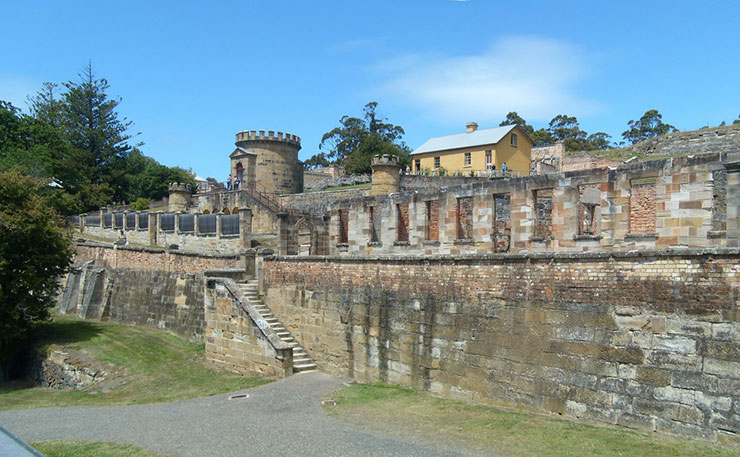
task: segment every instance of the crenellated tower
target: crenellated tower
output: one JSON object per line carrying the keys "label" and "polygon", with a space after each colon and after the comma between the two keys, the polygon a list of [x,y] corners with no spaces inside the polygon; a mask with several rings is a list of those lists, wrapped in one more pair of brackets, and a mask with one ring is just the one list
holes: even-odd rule
{"label": "crenellated tower", "polygon": [[301,148],[299,136],[288,133],[260,130],[239,131],[236,135],[236,150],[230,155],[231,163],[230,177],[233,184],[238,179],[240,183],[240,189],[245,189],[252,183],[257,183],[258,187],[268,192],[275,192],[279,194],[300,193],[303,189],[303,171],[302,164],[298,159],[298,153]]}

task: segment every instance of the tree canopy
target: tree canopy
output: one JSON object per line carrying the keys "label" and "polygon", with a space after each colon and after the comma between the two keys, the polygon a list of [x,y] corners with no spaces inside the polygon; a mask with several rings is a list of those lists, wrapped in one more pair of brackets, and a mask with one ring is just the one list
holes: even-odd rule
{"label": "tree canopy", "polygon": [[517,125],[531,137],[534,146],[543,146],[556,143],[560,141],[564,143],[566,150],[571,151],[577,151],[601,149],[607,149],[611,147],[610,136],[603,132],[598,132],[590,135],[585,131],[581,129],[576,117],[562,114],[557,115],[550,121],[547,129],[541,128],[536,130],[530,125],[516,112],[509,112],[506,117],[499,125]]}
{"label": "tree canopy", "polygon": [[376,113],[378,102],[369,102],[363,109],[364,114],[363,118],[344,116],[340,119],[340,126],[324,134],[318,148],[328,150],[326,158],[331,159],[344,166],[348,173],[367,173],[371,170],[370,165],[372,156],[379,154],[387,154],[398,157],[404,165],[408,160],[409,149],[401,139],[405,132],[401,126],[390,124],[387,120]]}
{"label": "tree canopy", "polygon": [[144,155],[130,141],[135,135],[129,132],[132,123],[118,114],[116,110],[122,99],[108,97],[109,83],[104,79],[95,77],[92,67],[88,64],[75,80],[58,85],[54,83],[45,83],[40,91],[29,98],[30,115],[25,115],[9,103],[0,101],[0,171],[15,168],[26,174],[53,184],[57,188],[50,196],[52,204],[61,213],[68,214],[92,210],[114,202],[133,201],[140,198],[156,200],[166,195],[168,183],[176,181],[189,184],[196,189],[193,173],[177,167],[167,167]]}
{"label": "tree canopy", "polygon": [[669,124],[662,122],[662,116],[656,109],[652,109],[645,112],[641,118],[636,121],[631,119],[628,123],[628,130],[622,133],[622,137],[631,144],[635,144],[643,140],[678,131],[675,127]]}
{"label": "tree canopy", "polygon": [[59,217],[50,205],[47,186],[44,182],[22,174],[18,169],[0,172],[0,368],[11,351],[13,345],[26,335],[33,325],[48,318],[50,309],[54,304],[60,276],[66,272],[72,254],[69,237],[59,224]]}

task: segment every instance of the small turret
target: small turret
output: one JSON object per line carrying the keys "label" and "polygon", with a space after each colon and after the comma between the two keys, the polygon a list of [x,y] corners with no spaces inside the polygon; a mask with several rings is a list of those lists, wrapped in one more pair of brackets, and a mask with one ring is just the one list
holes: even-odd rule
{"label": "small turret", "polygon": [[400,165],[397,157],[387,155],[377,155],[373,157],[371,162],[372,174],[372,185],[370,195],[379,195],[399,192],[400,186]]}
{"label": "small turret", "polygon": [[169,195],[169,212],[186,212],[190,206],[191,202],[191,186],[187,184],[177,183],[171,183],[168,185]]}

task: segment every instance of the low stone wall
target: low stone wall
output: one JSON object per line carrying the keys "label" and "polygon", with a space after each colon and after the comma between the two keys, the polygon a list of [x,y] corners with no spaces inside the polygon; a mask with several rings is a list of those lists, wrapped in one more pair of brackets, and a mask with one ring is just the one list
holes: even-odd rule
{"label": "low stone wall", "polygon": [[740,437],[740,257],[738,248],[686,252],[654,251],[608,253],[403,257],[268,258],[264,264],[265,301],[324,371],[365,381],[386,381],[428,390],[441,395],[529,409],[663,433],[737,442]]}
{"label": "low stone wall", "polygon": [[111,269],[126,269],[152,271],[165,271],[183,273],[196,273],[211,269],[225,269],[244,268],[243,259],[237,254],[211,254],[177,251],[172,251],[160,248],[146,248],[130,246],[119,246],[81,241],[76,245],[76,264],[80,264],[87,260],[92,260],[98,265]]}
{"label": "low stone wall", "polygon": [[488,180],[489,178],[468,177],[444,176],[407,175],[403,175],[401,178],[400,186],[402,190],[438,190],[445,187],[463,184],[467,184],[477,182],[482,182]]}
{"label": "low stone wall", "polygon": [[369,188],[363,188],[359,189],[352,189],[332,191],[313,192],[297,194],[284,195],[280,197],[280,204],[287,209],[292,210],[310,211],[314,214],[318,214],[323,215],[329,205],[343,200],[360,198],[369,195]]}
{"label": "low stone wall", "polygon": [[291,374],[293,365],[292,349],[278,337],[260,315],[244,300],[240,300],[241,295],[234,282],[224,278],[216,279],[208,279],[205,313],[207,323],[206,358],[231,370],[248,375],[281,378]]}

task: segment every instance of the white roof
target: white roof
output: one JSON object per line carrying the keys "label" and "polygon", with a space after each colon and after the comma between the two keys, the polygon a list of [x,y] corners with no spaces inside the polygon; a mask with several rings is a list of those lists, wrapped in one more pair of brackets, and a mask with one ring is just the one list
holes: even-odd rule
{"label": "white roof", "polygon": [[202,178],[202,177],[196,174],[195,173],[194,177],[196,181],[207,181],[207,179],[206,178]]}
{"label": "white roof", "polygon": [[447,150],[499,143],[516,125],[508,125],[495,128],[478,130],[472,132],[468,132],[439,137],[431,138],[414,151],[412,155],[416,154]]}

